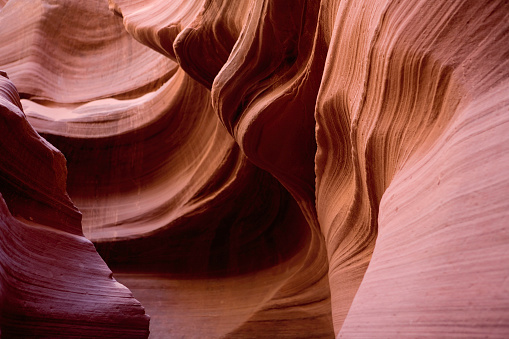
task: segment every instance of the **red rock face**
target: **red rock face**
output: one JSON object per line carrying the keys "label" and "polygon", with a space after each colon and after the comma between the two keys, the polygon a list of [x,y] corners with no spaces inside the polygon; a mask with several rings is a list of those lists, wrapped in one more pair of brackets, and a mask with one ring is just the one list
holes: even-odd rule
{"label": "red rock face", "polygon": [[28,122],[22,108],[16,88],[3,74],[0,78],[0,127],[1,135],[0,187],[2,194],[0,198],[0,306],[1,336],[6,337],[49,337],[96,336],[116,338],[121,337],[147,337],[149,318],[140,304],[126,288],[114,280],[111,272],[95,250],[93,244],[83,236],[81,229],[81,214],[73,204],[66,193],[66,168],[64,155],[38,135]]}
{"label": "red rock face", "polygon": [[508,261],[509,257],[509,145],[509,7],[505,1],[342,1],[204,0],[200,1],[60,0],[0,0],[0,66],[11,78],[0,77],[1,156],[0,169],[0,331],[5,336],[148,337],[148,315],[130,292],[111,277],[111,273],[131,290],[150,315],[150,338],[189,337],[385,338],[402,337],[505,337],[509,335]]}

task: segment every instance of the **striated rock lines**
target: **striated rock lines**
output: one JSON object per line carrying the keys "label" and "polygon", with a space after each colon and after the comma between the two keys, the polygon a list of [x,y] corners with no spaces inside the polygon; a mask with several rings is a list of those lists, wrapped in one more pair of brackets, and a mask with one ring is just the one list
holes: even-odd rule
{"label": "striated rock lines", "polygon": [[140,304],[125,287],[114,280],[111,272],[95,250],[93,244],[83,236],[80,223],[81,215],[69,199],[65,190],[66,169],[64,156],[36,133],[25,118],[15,86],[5,77],[0,75],[0,104],[1,134],[0,189],[3,194],[0,199],[0,328],[2,337],[67,337],[80,336],[87,337],[132,338],[147,337],[149,320]]}
{"label": "striated rock lines", "polygon": [[0,0],[0,67],[6,70],[13,83],[0,76],[1,115],[0,210],[0,328],[3,335],[147,337],[148,317],[129,291],[115,281],[99,255],[148,310],[152,338],[184,337],[279,338],[507,337],[509,333],[509,233],[507,223],[509,212],[509,4],[503,0],[474,1],[234,0],[89,0]]}

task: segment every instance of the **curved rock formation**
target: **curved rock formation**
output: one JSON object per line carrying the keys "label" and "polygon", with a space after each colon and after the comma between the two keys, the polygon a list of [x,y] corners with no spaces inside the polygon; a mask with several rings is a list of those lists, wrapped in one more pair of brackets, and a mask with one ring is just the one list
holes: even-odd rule
{"label": "curved rock formation", "polygon": [[[485,291],[504,289],[504,280],[508,273],[504,264],[506,256],[499,253],[499,241],[508,243],[504,220],[507,212],[504,196],[507,191],[507,150],[504,140],[504,113],[508,109],[507,74],[507,22],[509,8],[505,2],[471,3],[444,2],[432,7],[426,2],[399,3],[388,1],[361,5],[342,3],[338,9],[337,20],[344,32],[334,34],[330,50],[345,51],[342,56],[331,54],[317,101],[317,210],[328,247],[332,301],[336,331],[346,321],[340,332],[343,337],[402,336],[443,335],[447,336],[460,335],[468,337],[479,335],[504,336],[508,329],[497,325],[507,320],[509,299],[491,295]],[[476,162],[479,154],[491,154],[490,164]],[[352,32],[353,28],[365,32],[360,39]],[[486,313],[486,304],[498,311]],[[497,213],[490,208],[492,204],[501,208]],[[491,177],[488,167],[499,174]],[[368,274],[362,277],[369,262]],[[496,234],[494,238],[479,235]],[[491,184],[484,181],[490,175]]]}
{"label": "curved rock formation", "polygon": [[66,194],[66,169],[64,156],[35,132],[26,119],[16,89],[4,72],[0,79],[0,117],[1,121],[0,186],[0,278],[0,332],[3,337],[61,337],[81,336],[85,337],[136,338],[148,336],[148,318],[140,304],[127,289],[112,278],[112,273],[96,252],[92,243],[83,236],[80,223],[81,215]]}
{"label": "curved rock formation", "polygon": [[[37,136],[37,147],[4,134],[0,140],[10,152],[1,172],[7,175],[0,189],[4,199],[2,232],[34,232],[32,223],[81,238],[79,213],[67,196],[63,158],[50,165],[41,156],[56,147],[67,157],[67,191],[83,215],[82,230],[121,281],[125,283],[151,314],[151,337],[423,337],[504,337],[509,334],[508,237],[509,150],[507,144],[509,109],[509,7],[506,1],[344,1],[207,0],[191,1],[72,0],[0,1],[0,67],[7,70],[23,99],[9,94],[10,102],[25,110],[29,123],[54,146]],[[144,315],[130,298],[134,320],[105,316],[121,332],[143,336]],[[108,271],[86,240],[75,245],[46,253],[50,256],[67,254],[80,256],[82,246],[92,258],[81,269]],[[2,286],[1,302],[22,303],[30,286],[13,291]],[[36,326],[57,318],[44,299],[40,305]],[[27,327],[1,319],[1,333],[25,333]],[[83,319],[89,312],[75,307],[71,289],[67,306],[77,312],[67,319]],[[39,254],[36,240],[53,236],[34,233],[31,241],[19,238]],[[89,324],[85,335],[104,334],[104,327]],[[62,283],[53,274],[38,285],[44,287]],[[103,295],[118,296],[104,281]],[[96,311],[104,316],[112,305],[105,303]],[[40,168],[40,178],[57,177],[51,181],[33,177],[34,168]],[[71,263],[63,262],[58,267],[69,270]],[[21,166],[39,160],[40,166]],[[8,320],[18,313],[5,313]],[[30,267],[27,274],[39,274]]]}
{"label": "curved rock formation", "polygon": [[[376,40],[369,45],[373,55],[382,55],[385,63],[369,74],[364,91],[365,102],[357,105],[352,126],[360,156],[359,167],[364,167],[367,184],[365,190],[371,206],[378,209],[378,237],[371,262],[341,330],[343,337],[364,337],[380,332],[388,336],[438,333],[442,336],[489,337],[505,337],[508,332],[509,301],[505,292],[507,288],[507,224],[508,161],[507,132],[509,94],[507,76],[509,35],[507,29],[509,6],[503,2],[477,3],[443,3],[440,8],[431,7],[425,2],[415,2],[415,7],[393,5],[383,9]],[[383,23],[406,17],[398,34]],[[394,44],[385,44],[386,36],[393,37]],[[442,12],[450,13],[445,21],[439,17]],[[417,10],[420,15],[410,15]]]}

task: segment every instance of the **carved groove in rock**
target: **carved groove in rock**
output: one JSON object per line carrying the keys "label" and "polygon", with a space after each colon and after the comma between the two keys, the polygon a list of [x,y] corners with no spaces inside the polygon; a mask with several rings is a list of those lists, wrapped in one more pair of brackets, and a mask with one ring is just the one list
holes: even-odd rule
{"label": "carved groove in rock", "polygon": [[508,255],[509,129],[509,7],[506,1],[458,1],[220,0],[176,1],[90,0],[0,0],[0,65],[12,82],[0,76],[2,162],[0,166],[0,277],[1,333],[5,335],[147,337],[149,320],[141,306],[124,287],[114,281],[100,256],[143,305],[150,316],[150,337],[305,337],[505,337],[509,334]]}

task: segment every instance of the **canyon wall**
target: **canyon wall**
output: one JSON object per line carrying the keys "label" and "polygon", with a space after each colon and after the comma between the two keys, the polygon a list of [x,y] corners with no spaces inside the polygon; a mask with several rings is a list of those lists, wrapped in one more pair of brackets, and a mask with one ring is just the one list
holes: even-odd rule
{"label": "canyon wall", "polygon": [[503,0],[486,1],[222,0],[86,0],[0,0],[0,130],[0,259],[0,334],[7,336],[147,337],[156,338],[182,337],[283,338],[507,337],[509,333],[509,24],[509,4]]}

